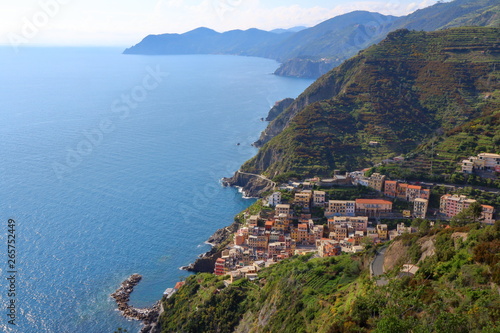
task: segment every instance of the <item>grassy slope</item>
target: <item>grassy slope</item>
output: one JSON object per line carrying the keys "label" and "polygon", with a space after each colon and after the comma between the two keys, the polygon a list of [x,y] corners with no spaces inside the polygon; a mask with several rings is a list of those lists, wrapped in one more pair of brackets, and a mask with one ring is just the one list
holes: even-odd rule
{"label": "grassy slope", "polygon": [[[311,104],[296,115],[285,130],[262,147],[257,156],[243,166],[244,171],[263,172],[271,176],[289,172],[305,175],[328,174],[334,169],[364,167],[388,157],[409,152],[425,142],[485,114],[491,114],[499,105],[498,93],[499,89],[500,49],[498,42],[499,28],[468,27],[428,33],[400,30],[390,34],[386,40],[369,48],[321,78],[304,93],[313,95],[318,88],[324,91],[330,87],[338,93],[329,99]],[[381,142],[380,147],[371,147],[367,144],[371,140]]]}
{"label": "grassy slope", "polygon": [[[500,282],[500,262],[497,254],[500,249],[500,224],[479,228],[475,226],[447,229],[435,229],[426,234],[407,235],[398,239],[407,263],[416,263],[422,255],[421,243],[426,240],[433,239],[436,254],[429,257],[419,263],[420,269],[414,278],[394,279],[400,266],[388,274],[392,280],[388,286],[377,288],[367,274],[366,263],[369,256],[365,254],[353,256],[347,255],[331,258],[313,259],[309,256],[296,257],[282,262],[264,270],[259,274],[260,280],[255,282],[243,280],[224,288],[220,277],[204,274],[189,277],[185,286],[169,300],[164,300],[165,311],[161,318],[163,332],[381,332],[449,332],[498,332],[500,328],[500,297],[497,290]],[[466,240],[455,236],[455,232],[467,232]]]}

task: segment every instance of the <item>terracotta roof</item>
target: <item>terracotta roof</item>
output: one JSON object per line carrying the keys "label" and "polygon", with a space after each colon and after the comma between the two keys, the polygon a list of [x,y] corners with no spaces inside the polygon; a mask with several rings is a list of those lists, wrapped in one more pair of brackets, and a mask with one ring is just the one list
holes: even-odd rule
{"label": "terracotta roof", "polygon": [[177,282],[174,288],[175,289],[179,289],[186,283],[183,281],[179,282]]}
{"label": "terracotta roof", "polygon": [[356,203],[363,204],[392,204],[392,202],[386,200],[378,199],[356,199]]}
{"label": "terracotta roof", "polygon": [[299,225],[298,223],[298,228],[307,228],[307,224],[305,223],[300,223]]}
{"label": "terracotta roof", "polygon": [[482,207],[490,209],[494,209],[494,207],[489,205],[481,205]]}
{"label": "terracotta roof", "polygon": [[393,184],[397,183],[397,181],[387,180],[384,182],[387,183]]}
{"label": "terracotta roof", "polygon": [[416,189],[420,190],[421,188],[421,186],[415,185],[408,185],[408,188],[412,189]]}
{"label": "terracotta roof", "polygon": [[268,226],[272,226],[274,223],[274,221],[266,221],[265,225]]}

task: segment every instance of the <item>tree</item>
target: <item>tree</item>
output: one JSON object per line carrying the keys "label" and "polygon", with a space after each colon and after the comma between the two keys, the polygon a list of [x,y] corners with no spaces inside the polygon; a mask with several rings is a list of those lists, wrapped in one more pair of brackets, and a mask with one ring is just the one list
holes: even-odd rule
{"label": "tree", "polygon": [[474,223],[479,222],[481,217],[482,211],[482,206],[478,202],[474,202],[466,209],[459,213],[453,217],[450,223],[453,226],[463,226],[470,223]]}
{"label": "tree", "polygon": [[430,221],[425,219],[421,221],[418,227],[419,231],[423,234],[427,234],[431,227],[430,222]]}

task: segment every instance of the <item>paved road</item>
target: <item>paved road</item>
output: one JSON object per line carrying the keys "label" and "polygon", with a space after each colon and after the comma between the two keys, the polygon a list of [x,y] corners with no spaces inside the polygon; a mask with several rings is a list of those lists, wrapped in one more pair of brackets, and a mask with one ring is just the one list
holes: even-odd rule
{"label": "paved road", "polygon": [[[378,252],[374,259],[372,263],[372,270],[373,274],[375,277],[380,276],[384,274],[383,266],[385,251],[386,253],[387,248],[384,248]],[[385,285],[389,282],[383,277],[382,277],[377,280],[377,285],[381,286]]]}
{"label": "paved road", "polygon": [[271,183],[273,187],[276,187],[276,183],[271,180],[268,178],[262,175],[258,174],[249,173],[238,170],[237,172],[241,174],[248,175],[260,178],[267,181]]}

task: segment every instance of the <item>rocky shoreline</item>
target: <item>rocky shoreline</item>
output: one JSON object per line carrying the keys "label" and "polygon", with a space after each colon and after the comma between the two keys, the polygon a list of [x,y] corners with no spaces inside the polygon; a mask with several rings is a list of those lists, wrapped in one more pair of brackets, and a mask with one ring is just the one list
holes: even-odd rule
{"label": "rocky shoreline", "polygon": [[135,286],[139,283],[142,278],[142,276],[138,274],[133,274],[128,278],[122,282],[120,286],[111,296],[116,302],[118,306],[118,309],[125,318],[133,319],[142,321],[145,326],[141,329],[141,333],[154,333],[159,332],[158,318],[162,308],[161,301],[157,301],[152,307],[146,308],[136,308],[128,304],[130,299],[130,295],[133,291]]}
{"label": "rocky shoreline", "polygon": [[205,253],[200,255],[198,259],[193,263],[192,263],[187,266],[181,267],[181,269],[192,272],[199,273],[213,273],[215,267],[215,263],[218,258],[220,258],[227,242],[234,233],[238,228],[238,222],[233,222],[230,226],[223,228],[217,230],[206,242],[213,246],[210,250]]}

